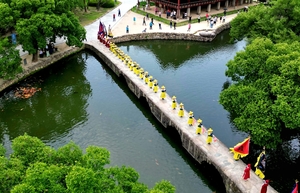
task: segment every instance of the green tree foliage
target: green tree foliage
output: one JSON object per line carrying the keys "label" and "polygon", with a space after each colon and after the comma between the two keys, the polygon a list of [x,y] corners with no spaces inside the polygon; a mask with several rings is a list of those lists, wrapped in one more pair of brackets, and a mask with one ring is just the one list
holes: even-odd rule
{"label": "green tree foliage", "polygon": [[152,190],[148,188],[145,184],[138,182],[139,174],[133,168],[124,166],[120,167],[110,167],[106,168],[105,165],[109,163],[109,153],[106,149],[94,146],[89,146],[84,155],[81,149],[73,141],[67,144],[57,150],[45,145],[42,141],[35,137],[34,138],[26,134],[13,140],[12,145],[13,152],[8,160],[4,155],[3,146],[0,146],[2,154],[0,154],[0,192],[8,192],[17,193],[21,192],[26,193],[36,193],[43,192],[62,193],[69,192],[74,193],[83,192],[92,193],[96,192],[115,193],[147,193],[151,192],[168,193],[175,193],[175,187],[169,182],[164,180],[156,184]]}
{"label": "green tree foliage", "polygon": [[113,0],[90,0],[89,3],[90,6],[96,6],[98,11],[100,8],[100,7],[109,8],[114,7],[115,5],[115,1]]}
{"label": "green tree foliage", "polygon": [[296,0],[278,0],[274,1],[271,1],[271,6],[259,5],[251,8],[248,13],[243,13],[239,14],[236,18],[231,21],[231,27],[230,34],[233,40],[235,39],[240,40],[246,37],[252,39],[259,37],[263,37],[271,39],[273,42],[277,42],[288,41],[286,42],[298,41],[300,40],[299,36],[300,30],[298,26],[300,25],[299,16],[300,18],[300,1]]}
{"label": "green tree foliage", "polygon": [[1,143],[0,145],[0,156],[5,156],[6,151],[3,145]]}
{"label": "green tree foliage", "polygon": [[[33,61],[37,61],[38,48],[45,48],[47,43],[51,40],[55,39],[55,37],[60,37],[66,39],[66,43],[69,45],[82,46],[82,42],[85,38],[86,31],[80,24],[78,19],[72,11],[79,5],[80,0],[49,0],[45,1],[35,0],[12,0],[10,4],[6,4],[4,3],[0,4],[10,12],[14,19],[15,28],[19,38],[18,39],[20,44],[22,44],[24,50],[28,51],[31,54],[33,54]],[[4,21],[6,25],[10,25],[11,18]],[[6,16],[5,14],[0,11],[0,18]]]}
{"label": "green tree foliage", "polygon": [[18,50],[16,50],[16,46],[9,42],[7,38],[0,40],[0,78],[8,79],[13,77],[18,73],[22,72],[21,61],[20,55]]}
{"label": "green tree foliage", "polygon": [[0,2],[0,32],[3,33],[9,29],[10,28],[14,26],[14,21],[13,12],[12,10],[7,3],[1,3],[1,0]]}
{"label": "green tree foliage", "polygon": [[294,42],[290,44],[286,43],[279,43],[275,44],[269,39],[261,38],[257,38],[245,48],[245,50],[238,53],[233,60],[230,60],[227,65],[228,69],[225,74],[233,80],[233,84],[221,92],[220,97],[220,102],[232,115],[233,121],[237,128],[250,134],[252,141],[257,144],[264,145],[268,147],[276,147],[281,141],[281,134],[285,128],[296,129],[300,129],[300,61],[300,42]]}

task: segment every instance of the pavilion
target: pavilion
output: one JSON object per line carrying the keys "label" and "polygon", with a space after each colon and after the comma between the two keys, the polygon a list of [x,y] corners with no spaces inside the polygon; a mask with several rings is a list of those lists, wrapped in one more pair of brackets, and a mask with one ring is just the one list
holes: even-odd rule
{"label": "pavilion", "polygon": [[187,17],[191,15],[191,10],[194,9],[199,16],[201,13],[201,9],[204,8],[206,12],[210,12],[212,7],[215,7],[218,11],[222,6],[224,10],[225,9],[226,9],[230,6],[234,7],[238,5],[242,5],[245,3],[249,4],[253,2],[253,0],[149,0],[155,3],[157,8],[159,8],[162,13],[164,13],[168,10],[175,10],[177,18],[179,18],[181,14],[181,12],[186,13],[187,13]]}

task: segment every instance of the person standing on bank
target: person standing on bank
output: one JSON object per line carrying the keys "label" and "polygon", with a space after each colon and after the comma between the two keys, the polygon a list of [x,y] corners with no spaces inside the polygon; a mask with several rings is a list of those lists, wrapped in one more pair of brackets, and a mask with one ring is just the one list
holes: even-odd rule
{"label": "person standing on bank", "polygon": [[133,22],[135,26],[136,23],[136,19],[137,18],[133,17]]}
{"label": "person standing on bank", "polygon": [[198,19],[198,23],[200,23],[200,19],[201,19],[199,14]]}
{"label": "person standing on bank", "polygon": [[223,16],[222,19],[223,20],[222,23],[225,23],[226,17],[227,16]]}
{"label": "person standing on bank", "polygon": [[143,19],[143,27],[145,25],[146,26],[145,16]]}
{"label": "person standing on bank", "polygon": [[121,17],[121,12],[119,8],[118,11],[118,16]]}
{"label": "person standing on bank", "polygon": [[154,24],[153,18],[152,17],[151,20],[153,26]]}
{"label": "person standing on bank", "polygon": [[129,26],[127,24],[126,29],[126,33],[129,33]]}
{"label": "person standing on bank", "polygon": [[188,25],[188,29],[187,32],[190,32],[191,26],[190,22]]}
{"label": "person standing on bank", "polygon": [[174,30],[176,30],[176,21],[174,21]]}
{"label": "person standing on bank", "polygon": [[170,20],[170,30],[172,27],[172,20]]}

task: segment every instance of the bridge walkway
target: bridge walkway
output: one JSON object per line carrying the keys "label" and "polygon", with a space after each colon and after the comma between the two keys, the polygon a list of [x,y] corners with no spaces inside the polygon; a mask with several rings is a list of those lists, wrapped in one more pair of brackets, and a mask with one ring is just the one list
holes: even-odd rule
{"label": "bridge walkway", "polygon": [[[86,44],[86,48],[93,50],[102,59],[107,63],[109,60],[114,66],[112,71],[118,71],[118,75],[122,74],[125,78],[129,87],[132,91],[135,89],[139,89],[139,91],[134,91],[139,98],[142,96],[146,98],[149,104],[153,103],[154,105],[149,105],[152,112],[157,111],[161,111],[160,123],[165,121],[163,120],[170,120],[166,123],[170,126],[176,128],[181,137],[183,145],[192,156],[199,162],[205,161],[211,164],[213,164],[220,173],[223,179],[224,184],[228,192],[235,193],[241,192],[244,193],[259,193],[263,182],[253,171],[251,171],[249,180],[245,182],[242,178],[243,172],[246,166],[241,160],[237,161],[233,160],[233,154],[229,152],[229,149],[219,140],[213,141],[210,145],[206,143],[207,133],[207,128],[206,132],[200,135],[196,134],[197,123],[190,127],[188,124],[188,111],[184,109],[184,115],[181,119],[178,115],[179,105],[177,105],[177,109],[173,110],[171,107],[172,101],[171,97],[167,94],[164,100],[160,99],[161,89],[156,93],[135,74],[117,57],[106,47],[98,41],[88,41]],[[273,193],[278,192],[269,186],[268,189],[268,193]],[[197,156],[204,153],[205,158]],[[129,83],[128,78],[131,82]],[[151,72],[149,72],[150,76]],[[160,118],[156,116],[156,118]]]}

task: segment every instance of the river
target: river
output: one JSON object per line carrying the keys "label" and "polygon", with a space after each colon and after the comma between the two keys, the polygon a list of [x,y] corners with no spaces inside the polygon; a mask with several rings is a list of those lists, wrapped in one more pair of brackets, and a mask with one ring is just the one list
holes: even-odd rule
{"label": "river", "polygon": [[[124,82],[115,75],[99,58],[86,50],[59,62],[27,79],[18,85],[32,85],[42,89],[29,99],[18,99],[13,97],[14,86],[1,94],[0,103],[0,142],[11,152],[10,148],[11,140],[26,132],[30,135],[37,136],[46,143],[56,148],[65,144],[72,140],[84,149],[91,144],[107,148],[111,153],[111,166],[118,165],[125,165],[133,167],[140,173],[140,181],[151,187],[157,182],[163,179],[169,180],[176,188],[178,193],[199,193],[224,192],[221,181],[208,164],[199,165],[185,151],[181,146],[179,136],[173,131],[167,130],[159,124],[150,112],[147,106],[137,99]],[[160,86],[164,85],[170,96],[176,95],[178,102],[184,103],[185,109],[193,111],[195,118],[201,118],[205,127],[213,127],[215,136],[230,148],[245,138],[247,134],[238,131],[230,122],[229,115],[218,102],[219,94],[228,80],[225,76],[226,65],[227,61],[233,58],[236,52],[243,49],[247,42],[242,41],[231,44],[227,43],[229,39],[228,31],[220,34],[215,41],[207,43],[184,41],[143,41],[118,44],[120,48],[158,80]],[[251,151],[256,154],[245,161],[253,161],[258,152],[257,148]]]}

